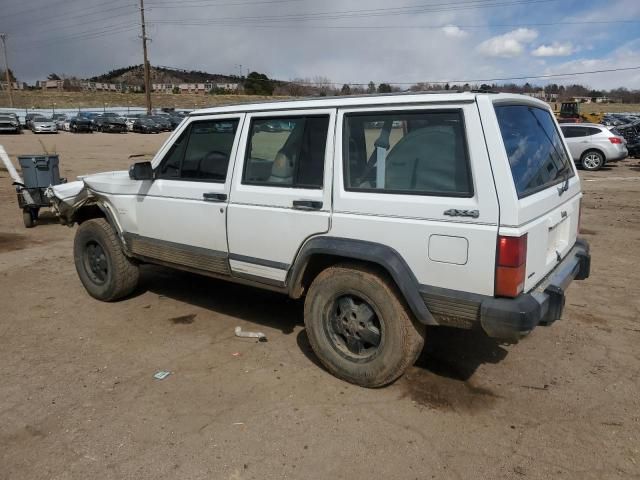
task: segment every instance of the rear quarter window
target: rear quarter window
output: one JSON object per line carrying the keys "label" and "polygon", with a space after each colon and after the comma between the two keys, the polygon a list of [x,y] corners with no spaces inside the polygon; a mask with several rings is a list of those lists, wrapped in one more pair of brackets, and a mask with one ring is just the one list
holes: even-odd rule
{"label": "rear quarter window", "polygon": [[549,111],[541,108],[525,105],[496,105],[495,109],[518,197],[522,198],[545,189],[562,181],[569,176],[574,176],[570,158],[565,150],[560,134]]}

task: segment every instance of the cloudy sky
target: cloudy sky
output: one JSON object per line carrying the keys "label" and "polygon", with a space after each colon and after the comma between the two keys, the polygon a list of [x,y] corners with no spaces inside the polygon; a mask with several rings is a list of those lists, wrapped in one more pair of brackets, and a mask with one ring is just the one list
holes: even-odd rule
{"label": "cloudy sky", "polygon": [[[221,73],[238,73],[239,65],[279,79],[326,77],[337,83],[456,81],[562,74],[640,66],[640,0],[397,0],[145,0],[151,64]],[[20,80],[30,82],[47,77],[50,72],[85,77],[103,73],[114,68],[142,63],[139,0],[0,0],[0,31],[7,32],[10,65]],[[532,79],[533,84],[582,82],[595,88],[640,88],[640,69],[633,70],[547,79]]]}

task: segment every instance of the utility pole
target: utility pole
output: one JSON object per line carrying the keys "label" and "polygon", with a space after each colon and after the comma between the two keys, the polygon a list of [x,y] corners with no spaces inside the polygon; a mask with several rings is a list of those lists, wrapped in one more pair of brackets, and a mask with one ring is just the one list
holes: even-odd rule
{"label": "utility pole", "polygon": [[145,20],[144,13],[144,0],[140,0],[141,25],[142,31],[143,56],[144,58],[144,79],[145,91],[147,114],[150,115],[152,110],[151,97],[151,92],[150,75],[148,58],[147,51],[147,41]]}
{"label": "utility pole", "polygon": [[0,33],[0,39],[2,40],[4,56],[5,70],[6,80],[7,84],[7,88],[9,99],[10,107],[13,108],[14,106],[12,94],[12,85],[10,79],[7,54],[6,45],[6,33]]}

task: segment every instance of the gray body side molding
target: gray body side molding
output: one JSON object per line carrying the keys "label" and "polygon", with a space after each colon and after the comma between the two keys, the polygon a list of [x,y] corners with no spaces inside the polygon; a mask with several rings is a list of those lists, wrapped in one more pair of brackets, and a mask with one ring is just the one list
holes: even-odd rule
{"label": "gray body side molding", "polygon": [[362,240],[334,237],[322,236],[312,238],[302,247],[290,272],[287,283],[289,287],[289,295],[295,298],[295,292],[302,279],[310,258],[314,255],[329,255],[374,263],[386,270],[395,282],[408,305],[419,322],[428,325],[438,325],[420,294],[418,282],[410,268],[400,254],[392,248],[381,244]]}

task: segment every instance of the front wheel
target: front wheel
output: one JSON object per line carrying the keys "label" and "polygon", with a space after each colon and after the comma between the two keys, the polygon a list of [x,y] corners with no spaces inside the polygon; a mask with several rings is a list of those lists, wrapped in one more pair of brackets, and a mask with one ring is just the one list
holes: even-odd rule
{"label": "front wheel", "polygon": [[398,378],[417,360],[424,344],[425,326],[418,323],[407,309],[391,281],[375,271],[364,266],[345,264],[331,267],[320,273],[313,282],[306,297],[304,320],[310,343],[315,353],[326,368],[336,377],[364,387],[379,387],[389,384]]}
{"label": "front wheel", "polygon": [[602,168],[605,162],[604,156],[600,152],[594,151],[589,151],[584,153],[581,159],[581,164],[584,169],[590,171],[596,171]]}
{"label": "front wheel", "polygon": [[74,259],[77,272],[82,283],[89,294],[95,298],[104,301],[113,301],[130,294],[137,287],[139,276],[139,267],[123,253],[120,243],[112,226],[103,217],[83,222],[78,229],[74,242]]}

